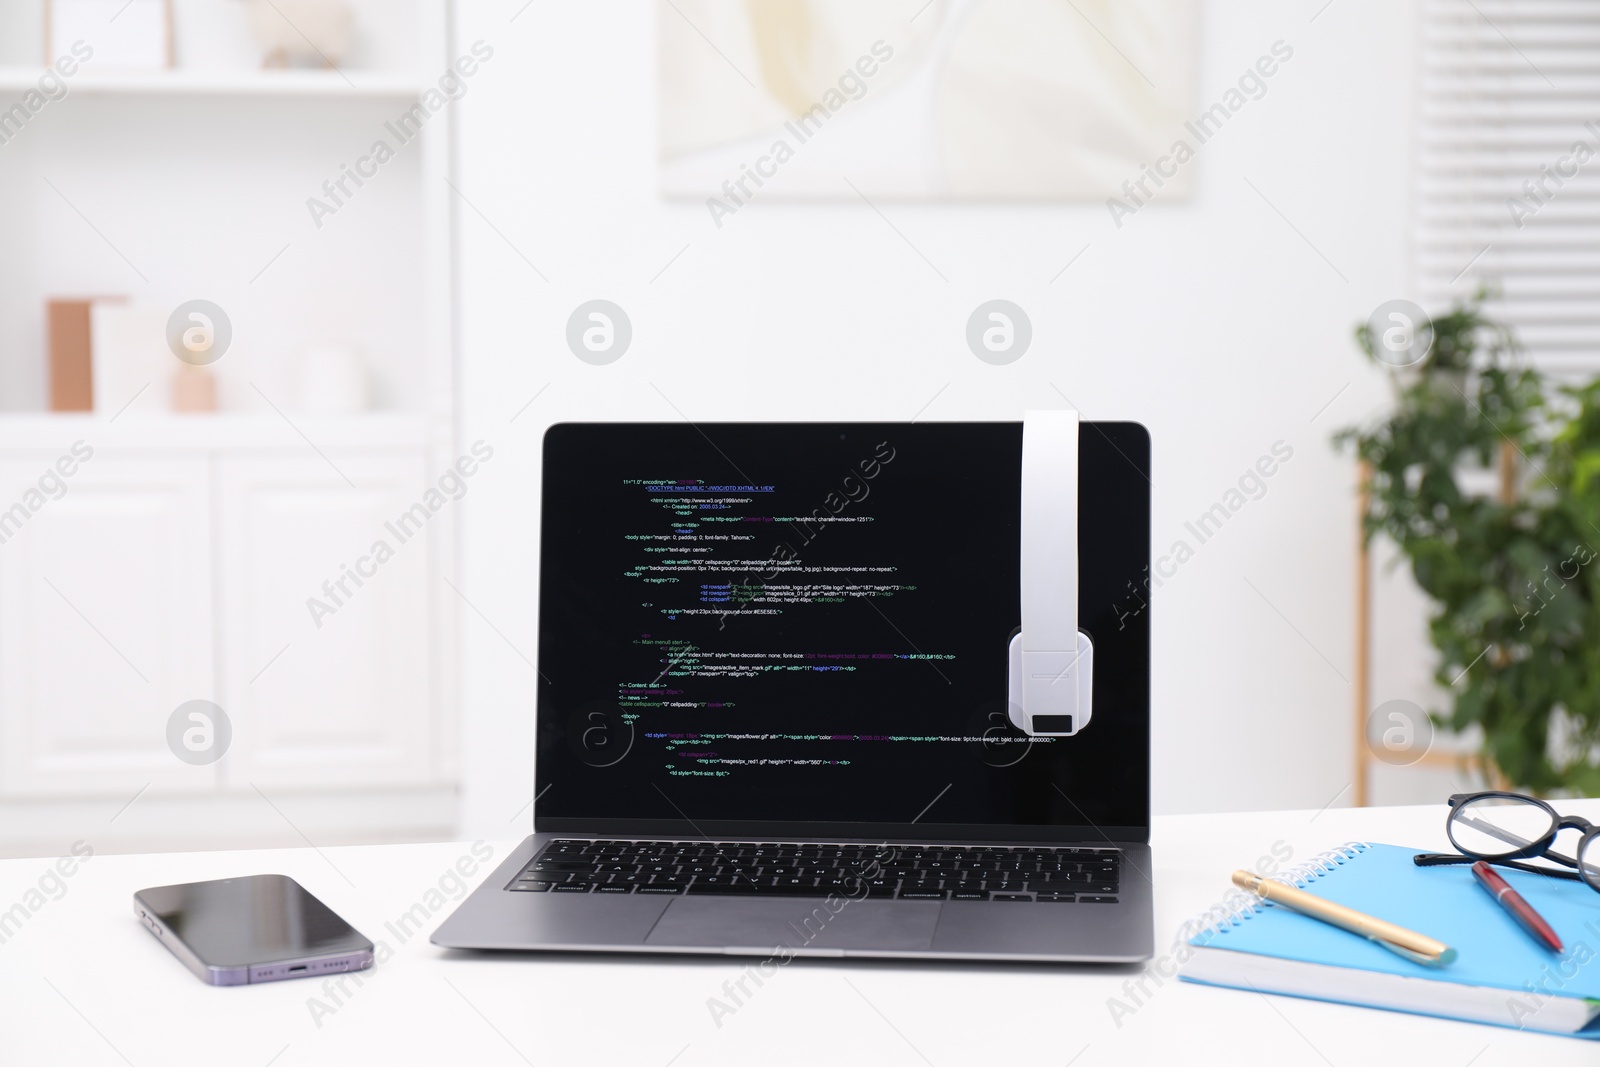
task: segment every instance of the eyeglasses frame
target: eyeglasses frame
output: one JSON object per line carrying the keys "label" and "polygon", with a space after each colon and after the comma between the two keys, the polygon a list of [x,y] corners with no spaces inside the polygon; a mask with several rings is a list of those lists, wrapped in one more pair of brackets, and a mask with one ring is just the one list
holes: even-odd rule
{"label": "eyeglasses frame", "polygon": [[[1595,867],[1595,879],[1591,880],[1578,860],[1550,850],[1558,834],[1565,829],[1579,830],[1581,834],[1576,852],[1581,856],[1590,841],[1600,836],[1600,826],[1578,816],[1564,816],[1542,799],[1511,791],[1491,790],[1454,794],[1446,800],[1451,810],[1446,821],[1446,834],[1462,855],[1431,853],[1415,855],[1414,863],[1419,866],[1456,864],[1480,860],[1526,872],[1582,882],[1600,893],[1600,867]],[[1471,802],[1492,798],[1509,799],[1541,808],[1550,815],[1551,829],[1539,839],[1519,849],[1491,856],[1464,849],[1455,839],[1453,829],[1458,816]],[[1559,870],[1518,861],[1533,858],[1543,858],[1573,869]]]}

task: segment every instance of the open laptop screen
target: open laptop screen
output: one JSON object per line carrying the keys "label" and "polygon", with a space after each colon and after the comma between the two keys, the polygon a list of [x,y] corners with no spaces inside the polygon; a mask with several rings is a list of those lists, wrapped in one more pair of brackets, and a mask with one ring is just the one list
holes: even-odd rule
{"label": "open laptop screen", "polygon": [[1095,642],[1094,715],[1076,737],[1028,738],[1008,725],[1007,642],[1020,621],[1019,538],[1021,423],[557,424],[545,436],[541,556],[536,827],[540,830],[728,835],[737,833],[936,836],[1143,840],[1148,836],[1149,444],[1144,428],[1132,423],[1083,423],[1080,434],[1080,626]]}

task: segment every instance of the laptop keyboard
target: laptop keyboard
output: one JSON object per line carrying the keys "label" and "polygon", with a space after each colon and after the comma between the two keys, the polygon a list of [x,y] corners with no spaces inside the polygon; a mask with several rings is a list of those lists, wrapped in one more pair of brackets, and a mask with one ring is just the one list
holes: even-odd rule
{"label": "laptop keyboard", "polygon": [[529,892],[616,894],[827,896],[966,901],[1117,903],[1121,852],[1112,848],[747,843],[561,839],[551,842],[506,889]]}

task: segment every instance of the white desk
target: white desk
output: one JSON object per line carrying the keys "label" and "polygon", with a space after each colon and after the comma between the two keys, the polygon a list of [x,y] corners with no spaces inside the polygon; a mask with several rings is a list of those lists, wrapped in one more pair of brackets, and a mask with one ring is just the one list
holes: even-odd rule
{"label": "white desk", "polygon": [[[765,1065],[867,1062],[916,1065],[1079,1065],[1267,1061],[1335,1064],[1554,1065],[1600,1062],[1595,1043],[1300,1000],[1146,979],[1149,994],[1133,1015],[1114,1021],[1107,1000],[1123,998],[1147,969],[796,960],[781,969],[718,1027],[706,1005],[748,960],[467,955],[437,949],[426,938],[455,902],[433,912],[424,932],[401,942],[387,926],[420,902],[470,849],[464,842],[423,845],[94,857],[77,868],[59,899],[48,899],[0,948],[0,1064],[148,1065],[471,1064]],[[314,979],[215,989],[199,982],[132,916],[130,896],[145,886],[263,872],[294,876],[375,941],[388,941],[395,954],[337,1002]],[[1441,806],[1158,818],[1154,842],[1158,954],[1166,952],[1175,928],[1227,892],[1229,872],[1287,845],[1295,863],[1352,838],[1444,849]],[[0,862],[0,911],[23,899],[52,861],[31,859]],[[1560,805],[1600,822],[1600,800]],[[479,881],[515,842],[503,841],[471,880]]]}

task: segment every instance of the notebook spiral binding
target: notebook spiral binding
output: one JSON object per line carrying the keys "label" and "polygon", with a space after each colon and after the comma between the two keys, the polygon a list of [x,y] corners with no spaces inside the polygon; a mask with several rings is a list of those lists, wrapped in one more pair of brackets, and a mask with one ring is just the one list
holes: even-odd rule
{"label": "notebook spiral binding", "polygon": [[[1184,923],[1176,933],[1174,945],[1183,945],[1194,939],[1219,933],[1227,928],[1236,927],[1259,911],[1266,904],[1261,898],[1243,889],[1236,889],[1208,911]],[[1266,877],[1300,889],[1341,866],[1370,847],[1366,841],[1351,841],[1321,853],[1297,865]]]}

